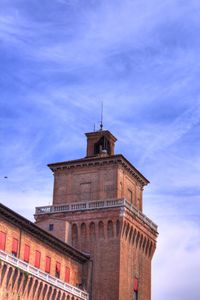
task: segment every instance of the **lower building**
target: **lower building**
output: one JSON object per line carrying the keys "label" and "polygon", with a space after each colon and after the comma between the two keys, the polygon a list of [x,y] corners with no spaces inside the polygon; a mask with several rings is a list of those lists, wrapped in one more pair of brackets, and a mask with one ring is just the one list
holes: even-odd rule
{"label": "lower building", "polygon": [[49,300],[53,299],[60,300],[85,300],[89,298],[88,293],[85,291],[89,289],[90,282],[89,278],[90,266],[90,260],[89,256],[82,253],[43,230],[28,220],[4,206],[0,203],[0,300],[25,300],[29,299],[42,300]]}

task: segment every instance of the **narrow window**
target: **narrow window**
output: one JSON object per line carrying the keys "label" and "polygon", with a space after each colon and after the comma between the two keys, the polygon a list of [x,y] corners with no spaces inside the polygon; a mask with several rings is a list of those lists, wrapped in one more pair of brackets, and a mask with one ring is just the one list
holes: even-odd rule
{"label": "narrow window", "polygon": [[49,231],[53,231],[54,229],[54,224],[49,224]]}
{"label": "narrow window", "polygon": [[45,272],[50,273],[51,259],[50,257],[46,256],[46,261],[45,268]]}
{"label": "narrow window", "polygon": [[5,250],[6,238],[6,233],[1,231],[0,232],[0,250],[4,250],[3,251]]}
{"label": "narrow window", "polygon": [[29,262],[30,252],[30,246],[25,244],[24,253],[24,260],[25,262]]}
{"label": "narrow window", "polygon": [[36,268],[40,268],[41,253],[40,251],[36,250],[35,253],[35,266]]}
{"label": "narrow window", "polygon": [[65,269],[65,282],[68,283],[69,283],[70,279],[70,269],[71,268],[67,267]]}
{"label": "narrow window", "polygon": [[13,237],[12,246],[12,255],[16,257],[17,257],[18,249],[18,239],[14,238]]}
{"label": "narrow window", "polygon": [[55,273],[55,277],[60,278],[60,276],[61,264],[58,262],[56,262],[56,268]]}

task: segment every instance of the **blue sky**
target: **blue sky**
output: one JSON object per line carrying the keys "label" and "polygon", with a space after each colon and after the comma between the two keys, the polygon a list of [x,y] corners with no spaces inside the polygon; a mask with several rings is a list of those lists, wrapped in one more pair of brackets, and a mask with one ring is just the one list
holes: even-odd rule
{"label": "blue sky", "polygon": [[94,122],[99,127],[101,101],[104,101],[104,125],[118,138],[116,152],[124,154],[152,183],[145,189],[144,200],[144,212],[159,225],[158,247],[153,262],[152,300],[199,300],[200,289],[200,151],[199,131],[200,127],[200,88],[199,84],[200,68],[200,2],[196,0],[122,0],[81,0],[0,0],[0,141],[0,201],[33,221],[34,206],[51,204],[53,177],[46,163],[84,157],[86,146],[84,132],[93,131]]}

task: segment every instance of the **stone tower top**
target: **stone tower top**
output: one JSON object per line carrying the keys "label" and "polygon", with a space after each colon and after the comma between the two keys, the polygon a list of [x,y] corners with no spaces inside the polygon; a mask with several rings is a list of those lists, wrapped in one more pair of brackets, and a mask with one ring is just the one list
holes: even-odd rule
{"label": "stone tower top", "polygon": [[88,157],[97,156],[109,156],[114,155],[114,150],[115,142],[117,141],[116,137],[112,135],[110,131],[106,130],[98,130],[100,131],[96,131],[87,133],[84,134],[87,136],[87,152],[86,156]]}

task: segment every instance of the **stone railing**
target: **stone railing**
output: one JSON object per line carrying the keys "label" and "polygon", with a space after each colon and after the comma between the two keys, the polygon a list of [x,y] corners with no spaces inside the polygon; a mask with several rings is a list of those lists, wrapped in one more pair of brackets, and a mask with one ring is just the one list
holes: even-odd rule
{"label": "stone railing", "polygon": [[96,209],[110,208],[117,207],[124,207],[128,209],[134,216],[138,217],[141,221],[150,226],[153,230],[157,231],[157,225],[154,223],[146,216],[139,210],[135,208],[132,204],[125,199],[123,198],[124,199],[119,199],[103,200],[87,202],[72,203],[60,205],[36,207],[35,216],[46,214],[59,213],[65,212],[82,211]]}
{"label": "stone railing", "polygon": [[35,276],[40,279],[47,282],[52,285],[69,293],[80,298],[80,299],[87,300],[89,299],[89,294],[69,284],[62,281],[57,278],[50,275],[49,274],[44,272],[37,268],[36,268],[29,264],[5,252],[1,250],[0,251],[0,260],[1,260],[10,264],[30,274]]}

